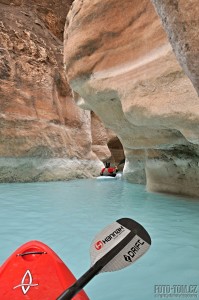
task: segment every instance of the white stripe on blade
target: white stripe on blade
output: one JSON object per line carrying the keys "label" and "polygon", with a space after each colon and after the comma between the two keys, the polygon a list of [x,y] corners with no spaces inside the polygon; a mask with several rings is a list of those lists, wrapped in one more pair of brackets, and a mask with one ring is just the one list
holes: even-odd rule
{"label": "white stripe on blade", "polygon": [[119,270],[131,265],[133,263],[147,251],[150,246],[150,244],[149,244],[137,235],[117,254],[100,272],[109,272]]}
{"label": "white stripe on blade", "polygon": [[117,245],[120,242],[130,233],[130,230],[125,227],[119,223],[115,222],[110,225],[106,227],[103,231],[98,234],[93,241],[90,248],[90,254],[91,264],[93,265],[101,258]]}

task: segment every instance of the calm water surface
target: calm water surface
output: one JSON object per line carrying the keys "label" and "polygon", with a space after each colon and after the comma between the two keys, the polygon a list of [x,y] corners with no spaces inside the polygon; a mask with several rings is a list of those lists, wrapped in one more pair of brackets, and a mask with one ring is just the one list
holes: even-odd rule
{"label": "calm water surface", "polygon": [[[62,259],[68,266],[76,277],[80,277],[90,266],[89,252],[90,244],[96,234],[109,224],[122,217],[130,217],[141,223],[151,235],[152,245],[149,251],[131,267],[112,273],[106,273],[96,276],[85,289],[91,300],[144,300],[163,299],[154,294],[154,285],[198,285],[198,299],[199,297],[199,200],[149,193],[145,191],[145,187],[140,185],[133,185],[120,180],[101,181],[93,179],[94,180],[78,180],[66,182],[18,184],[0,184],[0,264],[21,244],[33,239],[40,240],[49,245]],[[178,299],[173,296],[168,299]]]}

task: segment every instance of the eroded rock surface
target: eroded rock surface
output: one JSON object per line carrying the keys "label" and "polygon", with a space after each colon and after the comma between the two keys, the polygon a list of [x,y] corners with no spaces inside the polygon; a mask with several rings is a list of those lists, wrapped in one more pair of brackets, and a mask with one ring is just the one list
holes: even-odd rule
{"label": "eroded rock surface", "polygon": [[63,45],[59,38],[61,25],[65,20],[62,12],[67,13],[67,5],[71,5],[70,1],[49,1],[26,1],[20,0],[12,1],[0,0],[1,19],[0,24],[0,53],[1,57],[0,66],[0,78],[1,82],[0,95],[0,182],[51,180],[59,180],[78,177],[88,177],[99,174],[102,164],[92,150],[91,123],[90,112],[83,111],[77,107],[74,101],[63,70]]}
{"label": "eroded rock surface", "polygon": [[162,23],[168,35],[169,39],[177,58],[183,69],[192,82],[199,95],[199,33],[199,7],[198,0],[169,0],[171,1],[165,0],[161,1],[157,0],[152,0],[162,21]]}
{"label": "eroded rock surface", "polygon": [[[124,148],[126,159],[124,174],[126,178],[134,182],[144,182],[146,178],[148,188],[153,191],[160,191],[185,194],[195,196],[199,196],[199,100],[195,89],[179,64],[169,42],[160,20],[150,0],[126,0],[122,1],[112,0],[105,0],[85,1],[75,0],[68,15],[65,29],[64,52],[64,58],[66,73],[72,89],[80,95],[76,99],[76,103],[82,108],[94,111],[108,128],[112,129],[118,136]],[[172,44],[178,43],[174,34]],[[194,57],[194,53],[189,50],[190,57]],[[197,87],[197,79],[191,80]],[[191,8],[187,7],[188,13],[192,14]],[[186,27],[187,33],[188,36],[190,27]],[[174,25],[176,20],[172,20]],[[184,55],[183,50],[180,55]]]}

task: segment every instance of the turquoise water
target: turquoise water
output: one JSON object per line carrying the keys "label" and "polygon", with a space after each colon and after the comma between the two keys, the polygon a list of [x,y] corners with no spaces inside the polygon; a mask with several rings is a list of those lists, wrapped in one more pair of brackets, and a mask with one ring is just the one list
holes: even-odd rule
{"label": "turquoise water", "polygon": [[[128,217],[134,219],[142,224],[152,237],[152,245],[147,253],[130,267],[113,273],[105,273],[98,275],[89,283],[85,289],[91,300],[145,300],[162,299],[160,294],[154,294],[155,285],[197,285],[199,289],[199,200],[145,192],[145,186],[130,184],[121,180],[98,181],[99,180],[78,180],[62,182],[19,184],[0,184],[0,264],[21,244],[33,239],[40,240],[49,245],[62,259],[68,266],[76,277],[80,277],[89,267],[89,250],[90,244],[96,234],[109,224],[122,217]],[[170,299],[177,299],[173,295]],[[199,297],[199,290],[197,296]]]}

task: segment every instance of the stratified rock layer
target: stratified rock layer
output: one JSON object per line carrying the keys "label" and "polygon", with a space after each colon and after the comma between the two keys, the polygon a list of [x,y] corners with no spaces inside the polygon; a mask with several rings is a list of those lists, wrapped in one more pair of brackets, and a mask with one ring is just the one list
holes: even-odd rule
{"label": "stratified rock layer", "polygon": [[[65,67],[69,82],[73,90],[80,96],[76,98],[76,103],[82,108],[94,111],[98,115],[105,125],[116,133],[123,145],[126,158],[126,162],[124,170],[124,176],[133,182],[144,182],[146,173],[147,186],[151,190],[185,194],[195,196],[199,196],[199,172],[198,168],[199,158],[199,100],[196,92],[190,81],[178,63],[163,29],[159,18],[150,0],[105,0],[85,1],[75,0],[68,15],[66,24],[64,45]],[[186,27],[188,36],[190,29]],[[173,43],[177,42],[174,35]],[[188,7],[190,15],[193,12]]]}
{"label": "stratified rock layer", "polygon": [[[54,23],[54,27],[49,18],[49,11],[53,9],[54,1],[42,1],[35,7],[36,0],[25,3],[25,1],[13,1],[11,6],[5,0],[0,2],[1,17],[0,26],[1,33],[0,38],[0,52],[1,56],[0,71],[1,88],[0,93],[0,182],[51,180],[59,180],[80,177],[88,177],[99,174],[102,164],[92,150],[91,121],[90,112],[86,112],[78,108],[74,101],[63,70],[63,51],[62,42],[54,34],[60,32],[58,20]],[[59,19],[58,11],[54,10],[52,20]],[[45,4],[52,5],[52,9],[45,8]],[[54,28],[54,32],[49,31],[50,27]]]}

